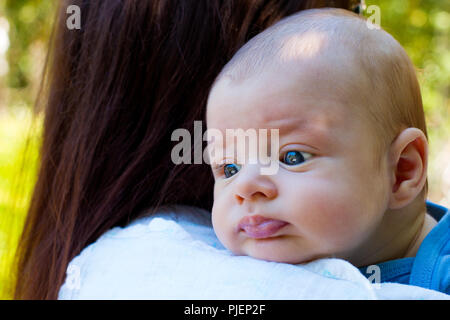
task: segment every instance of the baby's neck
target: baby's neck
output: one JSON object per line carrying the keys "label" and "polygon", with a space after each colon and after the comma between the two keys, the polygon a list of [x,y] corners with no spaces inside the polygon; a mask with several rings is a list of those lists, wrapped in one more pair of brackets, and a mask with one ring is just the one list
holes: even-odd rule
{"label": "baby's neck", "polygon": [[423,210],[419,213],[412,213],[411,208],[398,211],[390,211],[386,212],[385,217],[378,230],[365,244],[361,249],[359,253],[365,253],[351,262],[358,267],[365,266],[391,260],[409,257],[414,257],[417,253],[421,244],[430,231],[437,223],[434,219]]}
{"label": "baby's neck", "polygon": [[403,257],[415,257],[418,251],[420,246],[425,238],[428,234],[434,227],[437,223],[430,215],[426,213],[423,220],[422,226],[417,232],[415,237],[411,242]]}

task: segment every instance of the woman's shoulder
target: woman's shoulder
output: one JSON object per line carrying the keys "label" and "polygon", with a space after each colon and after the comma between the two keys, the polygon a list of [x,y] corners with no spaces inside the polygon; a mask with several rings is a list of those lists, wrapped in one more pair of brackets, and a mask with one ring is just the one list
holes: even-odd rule
{"label": "woman's shoulder", "polygon": [[155,213],[150,215],[144,213],[124,227],[115,227],[107,231],[94,242],[85,248],[72,262],[77,262],[80,264],[91,257],[94,252],[96,257],[103,253],[107,254],[131,247],[136,248],[146,247],[148,244],[147,240],[153,238],[164,239],[162,238],[177,239],[189,239],[199,242],[203,242],[214,247],[223,248],[214,233],[210,219],[210,213],[205,210],[190,206],[179,205],[175,206],[167,206],[160,209]]}
{"label": "woman's shoulder", "polygon": [[[59,299],[71,299],[107,296],[107,292],[101,292],[106,288],[110,287],[111,282],[117,282],[117,286],[124,289],[128,286],[136,286],[139,282],[139,276],[146,273],[145,269],[150,270],[162,270],[154,266],[169,256],[177,257],[182,254],[199,247],[203,250],[221,250],[225,252],[225,249],[218,240],[212,228],[209,212],[198,208],[187,206],[172,206],[163,208],[151,216],[143,215],[126,226],[113,228],[106,232],[93,243],[82,250],[70,263],[67,269],[66,280],[59,293]],[[125,272],[133,272],[125,276]],[[163,254],[164,259],[160,259]]]}
{"label": "woman's shoulder", "polygon": [[107,239],[141,239],[147,236],[152,236],[158,232],[163,232],[167,234],[177,233],[183,230],[188,234],[196,238],[200,238],[207,241],[215,239],[215,235],[212,226],[209,212],[200,208],[182,205],[166,206],[161,208],[155,213],[150,215],[145,213],[124,227],[116,227],[110,230],[101,236],[97,242]]}

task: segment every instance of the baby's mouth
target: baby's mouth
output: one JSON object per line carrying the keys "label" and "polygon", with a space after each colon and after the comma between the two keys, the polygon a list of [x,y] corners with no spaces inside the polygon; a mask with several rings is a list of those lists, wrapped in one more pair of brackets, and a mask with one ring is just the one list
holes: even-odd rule
{"label": "baby's mouth", "polygon": [[252,216],[247,216],[240,220],[238,227],[238,231],[243,231],[248,237],[257,239],[261,239],[268,238],[276,234],[277,232],[288,224],[287,222],[279,220],[267,218],[257,215]]}

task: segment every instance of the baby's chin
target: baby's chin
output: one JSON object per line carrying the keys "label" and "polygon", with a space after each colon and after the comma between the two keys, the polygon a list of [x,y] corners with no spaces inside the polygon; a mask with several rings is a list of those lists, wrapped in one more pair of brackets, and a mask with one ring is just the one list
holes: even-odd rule
{"label": "baby's chin", "polygon": [[243,254],[253,258],[270,262],[274,262],[290,264],[302,264],[310,262],[316,260],[316,258],[310,257],[289,257],[276,255],[266,254]]}
{"label": "baby's chin", "polygon": [[[331,255],[312,253],[314,252],[307,252],[300,250],[289,250],[284,246],[277,246],[273,244],[274,240],[270,240],[261,240],[251,241],[254,243],[247,243],[243,245],[240,249],[232,251],[238,255],[243,255],[252,257],[256,259],[268,261],[273,262],[285,263],[290,264],[301,264],[309,262],[318,259],[328,257]],[[279,239],[275,239],[276,242]]]}

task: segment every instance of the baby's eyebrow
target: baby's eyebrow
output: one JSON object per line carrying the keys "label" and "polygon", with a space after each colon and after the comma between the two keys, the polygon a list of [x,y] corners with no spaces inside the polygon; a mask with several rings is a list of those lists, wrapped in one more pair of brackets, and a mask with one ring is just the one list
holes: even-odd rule
{"label": "baby's eyebrow", "polygon": [[280,138],[289,136],[294,133],[297,133],[306,139],[311,142],[310,147],[317,149],[325,143],[325,142],[330,140],[329,128],[313,122],[299,119],[282,119],[282,120],[271,121],[271,127],[279,129],[279,134]]}
{"label": "baby's eyebrow", "polygon": [[[291,135],[295,134],[289,142],[294,143],[304,144],[314,149],[319,150],[323,148],[328,141],[329,143],[330,137],[329,128],[327,128],[318,121],[310,118],[284,118],[280,119],[265,119],[267,120],[264,124],[260,124],[262,128],[253,128],[257,130],[257,136],[259,133],[258,129],[265,129],[267,134],[268,141],[270,141],[272,132],[271,130],[278,130],[278,135],[280,139],[291,136]],[[223,133],[224,139],[220,145],[222,146],[223,150],[226,150],[227,144],[225,140],[226,133]],[[210,141],[207,147],[214,149],[218,147],[214,141]]]}
{"label": "baby's eyebrow", "polygon": [[287,135],[293,132],[294,131],[300,131],[304,130],[306,126],[304,122],[294,122],[284,125],[280,125],[278,128],[281,136],[282,135]]}
{"label": "baby's eyebrow", "polygon": [[286,135],[290,134],[294,131],[299,131],[297,132],[305,131],[309,131],[313,130],[316,126],[307,121],[303,119],[281,119],[279,120],[273,120],[268,123],[269,124],[268,128],[271,129],[278,129],[279,131],[280,136],[282,135]]}

